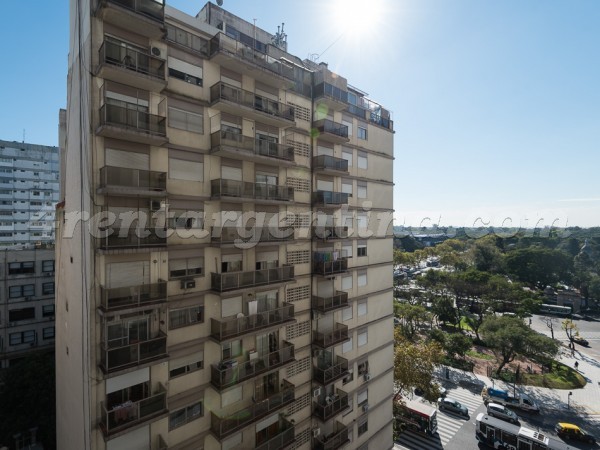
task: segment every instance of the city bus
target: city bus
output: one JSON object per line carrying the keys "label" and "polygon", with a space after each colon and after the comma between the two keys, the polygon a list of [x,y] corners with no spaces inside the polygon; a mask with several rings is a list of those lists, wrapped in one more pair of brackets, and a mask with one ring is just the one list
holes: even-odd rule
{"label": "city bus", "polygon": [[563,317],[567,317],[571,315],[572,307],[547,304],[541,304],[539,311],[540,314],[548,314],[555,315]]}
{"label": "city bus", "polygon": [[408,429],[431,436],[437,432],[437,409],[433,406],[418,401],[406,400],[404,404],[397,402],[394,405],[394,419]]}
{"label": "city bus", "polygon": [[547,436],[537,431],[525,427],[521,427],[480,413],[476,419],[476,438],[478,442],[489,448],[508,450],[568,450],[573,448],[562,442]]}

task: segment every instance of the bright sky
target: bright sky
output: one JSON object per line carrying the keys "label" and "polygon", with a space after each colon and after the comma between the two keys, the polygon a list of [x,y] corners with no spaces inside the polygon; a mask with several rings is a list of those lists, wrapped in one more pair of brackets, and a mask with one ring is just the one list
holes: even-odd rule
{"label": "bright sky", "polygon": [[[600,226],[600,64],[597,57],[600,46],[600,3],[596,0],[514,0],[492,1],[470,0],[379,0],[360,1],[290,0],[224,0],[224,8],[272,33],[284,21],[290,52],[304,58],[317,53],[330,67],[392,111],[395,125],[395,190],[394,201],[396,224],[414,225],[438,223],[457,226],[472,225],[476,220],[507,225],[559,225]],[[0,37],[5,62],[0,73],[2,116],[0,123],[0,139],[22,141],[24,129],[26,142],[57,146],[58,108],[65,108],[68,41],[68,0],[44,1],[3,0],[3,22]],[[194,16],[204,4],[204,0],[170,0],[171,5]]]}

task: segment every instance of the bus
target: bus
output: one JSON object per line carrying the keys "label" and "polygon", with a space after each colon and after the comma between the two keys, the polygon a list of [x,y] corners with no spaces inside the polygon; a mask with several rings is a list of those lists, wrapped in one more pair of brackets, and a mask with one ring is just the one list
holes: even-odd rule
{"label": "bus", "polygon": [[547,304],[542,304],[539,310],[539,314],[548,314],[555,315],[563,317],[567,317],[571,315],[572,307]]}
{"label": "bus", "polygon": [[405,403],[395,402],[394,407],[394,417],[396,422],[413,431],[432,436],[437,432],[437,409],[430,405],[417,401],[409,400],[405,400]]}
{"label": "bus", "polygon": [[568,450],[573,448],[562,442],[534,430],[509,423],[481,413],[476,417],[476,438],[478,442],[489,448],[508,450]]}

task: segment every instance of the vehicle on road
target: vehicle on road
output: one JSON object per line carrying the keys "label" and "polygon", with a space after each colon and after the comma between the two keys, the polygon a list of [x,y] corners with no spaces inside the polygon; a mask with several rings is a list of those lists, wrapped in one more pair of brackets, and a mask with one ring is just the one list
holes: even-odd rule
{"label": "vehicle on road", "polygon": [[585,339],[579,336],[576,336],[572,338],[573,342],[586,347],[589,345],[589,342]]}
{"label": "vehicle on road", "polygon": [[507,421],[516,425],[520,424],[518,416],[514,412],[503,405],[495,403],[489,403],[487,406],[487,414],[490,416],[495,417],[499,419]]}
{"label": "vehicle on road", "polygon": [[524,394],[519,394],[515,396],[511,396],[507,391],[486,386],[483,389],[481,394],[485,404],[491,403],[495,403],[529,412],[539,413],[539,408],[535,402],[528,396]]}
{"label": "vehicle on road", "polygon": [[556,425],[555,430],[560,438],[567,440],[575,440],[594,444],[596,441],[595,437],[590,434],[583,429],[576,425],[569,423],[560,422]]}
{"label": "vehicle on road", "polygon": [[563,306],[547,304],[542,304],[539,309],[539,314],[544,314],[555,315],[563,317],[569,317],[572,312],[572,308],[567,306]]}
{"label": "vehicle on road", "polygon": [[396,401],[394,404],[394,413],[395,429],[400,425],[413,431],[426,434],[432,436],[437,432],[437,411],[435,407],[418,401],[405,399],[403,403]]}
{"label": "vehicle on road", "polygon": [[508,423],[480,412],[477,417],[475,431],[477,441],[489,448],[497,449],[524,450],[572,450],[572,447],[535,430]]}
{"label": "vehicle on road", "polygon": [[459,402],[453,399],[449,398],[438,398],[438,406],[440,411],[445,411],[455,413],[465,417],[465,418],[469,418],[469,413],[467,407],[463,405]]}

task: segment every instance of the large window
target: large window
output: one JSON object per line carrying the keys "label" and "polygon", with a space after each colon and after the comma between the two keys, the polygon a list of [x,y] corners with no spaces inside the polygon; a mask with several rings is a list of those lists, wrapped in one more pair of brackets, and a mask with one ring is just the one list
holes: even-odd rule
{"label": "large window", "polygon": [[16,345],[28,343],[35,343],[35,330],[28,330],[23,332],[13,333],[9,334],[9,345]]}
{"label": "large window", "polygon": [[186,111],[172,107],[168,107],[169,121],[169,126],[173,128],[189,131],[194,133],[203,134],[203,115]]}
{"label": "large window", "polygon": [[26,274],[31,274],[35,273],[34,261],[29,261],[25,262],[13,262],[9,263],[9,275]]}
{"label": "large window", "polygon": [[168,64],[169,76],[197,86],[202,86],[203,82],[203,68],[172,57],[168,57]]}
{"label": "large window", "polygon": [[169,429],[172,430],[179,427],[184,425],[198,418],[203,416],[203,403],[204,402],[200,401],[193,404],[175,411],[169,415]]}
{"label": "large window", "polygon": [[189,308],[177,309],[169,311],[169,329],[174,329],[205,322],[204,321],[204,306],[200,305]]}
{"label": "large window", "polygon": [[35,284],[29,284],[25,285],[9,286],[9,298],[31,297],[35,295]]}
{"label": "large window", "polygon": [[201,210],[194,211],[188,210],[178,210],[170,209],[169,213],[173,213],[171,218],[170,216],[169,223],[170,228],[176,229],[195,230],[199,230],[204,228],[204,212]]}
{"label": "large window", "polygon": [[165,24],[167,31],[166,39],[186,47],[205,56],[208,56],[208,41],[173,25],[169,24]]}
{"label": "large window", "polygon": [[204,365],[204,358],[203,351],[196,353],[183,357],[174,359],[169,362],[169,376],[172,378],[180,376],[199,370],[203,369]]}
{"label": "large window", "polygon": [[169,273],[170,279],[175,279],[180,278],[201,276],[203,273],[204,257],[194,257],[196,258],[175,259],[169,261]]}
{"label": "large window", "polygon": [[190,161],[181,159],[169,158],[169,179],[176,179],[188,181],[203,181],[204,177],[204,166],[203,162]]}

